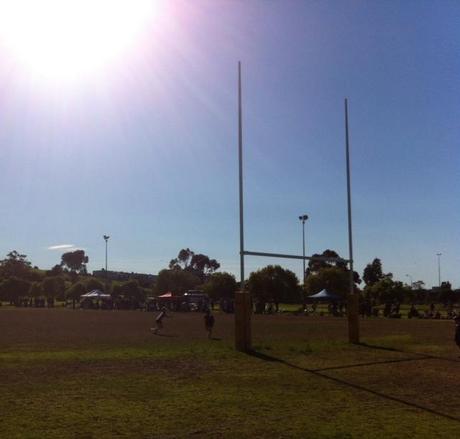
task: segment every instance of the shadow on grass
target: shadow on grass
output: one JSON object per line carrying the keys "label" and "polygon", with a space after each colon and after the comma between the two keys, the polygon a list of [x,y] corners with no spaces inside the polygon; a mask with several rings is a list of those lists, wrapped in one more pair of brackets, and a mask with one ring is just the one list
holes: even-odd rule
{"label": "shadow on grass", "polygon": [[381,365],[395,363],[424,360],[433,358],[429,357],[412,357],[410,358],[405,358],[386,360],[369,362],[365,363],[360,363],[350,364],[338,366],[334,366],[317,369],[312,369],[312,371],[317,372],[332,370],[336,370],[352,368],[370,366]]}
{"label": "shadow on grass", "polygon": [[356,345],[367,348],[374,349],[389,351],[394,352],[402,352],[402,351],[392,347],[382,346],[369,344],[364,342],[359,342],[361,343],[357,343]]}
{"label": "shadow on grass", "polygon": [[[319,377],[353,389],[363,391],[386,400],[392,401],[436,415],[453,421],[460,422],[460,418],[423,406],[419,404],[386,394],[348,381],[344,379],[333,377],[323,373],[323,371],[340,368],[344,368],[355,367],[353,366],[347,366],[324,369],[312,369],[304,368],[289,362],[283,359],[279,358],[257,351],[251,351],[246,354],[267,362],[274,362],[282,364],[293,369],[312,374]],[[419,358],[401,359],[396,361],[409,361],[427,359],[436,357],[424,356],[426,357]],[[369,363],[366,365],[383,364],[386,362],[377,362],[373,363]],[[388,363],[395,362],[394,360],[389,360]],[[364,364],[359,364],[360,366]]]}
{"label": "shadow on grass", "polygon": [[460,360],[452,358],[446,357],[442,357],[429,354],[422,353],[416,352],[408,352],[400,349],[389,347],[369,344],[364,342],[361,342],[356,345],[370,349],[375,349],[388,351],[409,354],[417,355],[420,357],[417,359],[435,359],[445,361],[456,362],[460,362]]}

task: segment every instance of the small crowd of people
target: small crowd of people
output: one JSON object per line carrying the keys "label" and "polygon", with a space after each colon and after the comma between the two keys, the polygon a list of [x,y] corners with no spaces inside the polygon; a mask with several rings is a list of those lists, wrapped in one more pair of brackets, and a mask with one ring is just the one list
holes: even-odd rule
{"label": "small crowd of people", "polygon": [[428,308],[423,311],[419,311],[413,303],[408,313],[408,318],[412,318],[435,319],[455,319],[457,314],[455,312],[452,305],[447,305],[447,312],[446,317],[442,315],[439,309],[437,309],[434,303],[431,303]]}

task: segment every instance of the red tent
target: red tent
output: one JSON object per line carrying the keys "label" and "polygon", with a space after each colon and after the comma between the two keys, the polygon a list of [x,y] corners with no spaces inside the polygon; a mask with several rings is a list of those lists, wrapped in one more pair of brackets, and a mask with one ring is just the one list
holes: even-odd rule
{"label": "red tent", "polygon": [[168,298],[170,299],[174,297],[173,293],[172,292],[168,292],[166,293],[157,297],[160,299],[168,299]]}

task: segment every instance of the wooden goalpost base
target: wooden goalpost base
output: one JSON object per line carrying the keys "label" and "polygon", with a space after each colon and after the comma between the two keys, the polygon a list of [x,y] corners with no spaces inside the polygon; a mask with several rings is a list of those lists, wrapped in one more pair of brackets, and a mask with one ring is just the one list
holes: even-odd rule
{"label": "wooden goalpost base", "polygon": [[236,291],[235,296],[235,346],[236,350],[243,352],[248,352],[252,350],[251,318],[252,311],[251,300],[251,295],[247,292]]}

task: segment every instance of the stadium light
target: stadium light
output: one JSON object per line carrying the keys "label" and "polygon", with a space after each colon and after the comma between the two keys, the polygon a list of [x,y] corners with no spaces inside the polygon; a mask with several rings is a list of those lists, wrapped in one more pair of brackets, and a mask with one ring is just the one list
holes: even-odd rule
{"label": "stadium light", "polygon": [[106,289],[105,293],[109,292],[108,291],[108,241],[110,237],[111,236],[105,235],[103,235],[103,237],[105,241],[105,266],[106,284]]}
{"label": "stadium light", "polygon": [[442,254],[443,253],[437,253],[438,263],[438,286],[441,287],[441,265],[440,258]]}
{"label": "stadium light", "polygon": [[305,223],[307,219],[308,221],[309,216],[305,214],[300,216],[299,215],[299,219],[302,223],[302,229],[303,257],[303,288],[305,288],[305,283],[306,277],[305,270],[306,272],[305,261]]}

